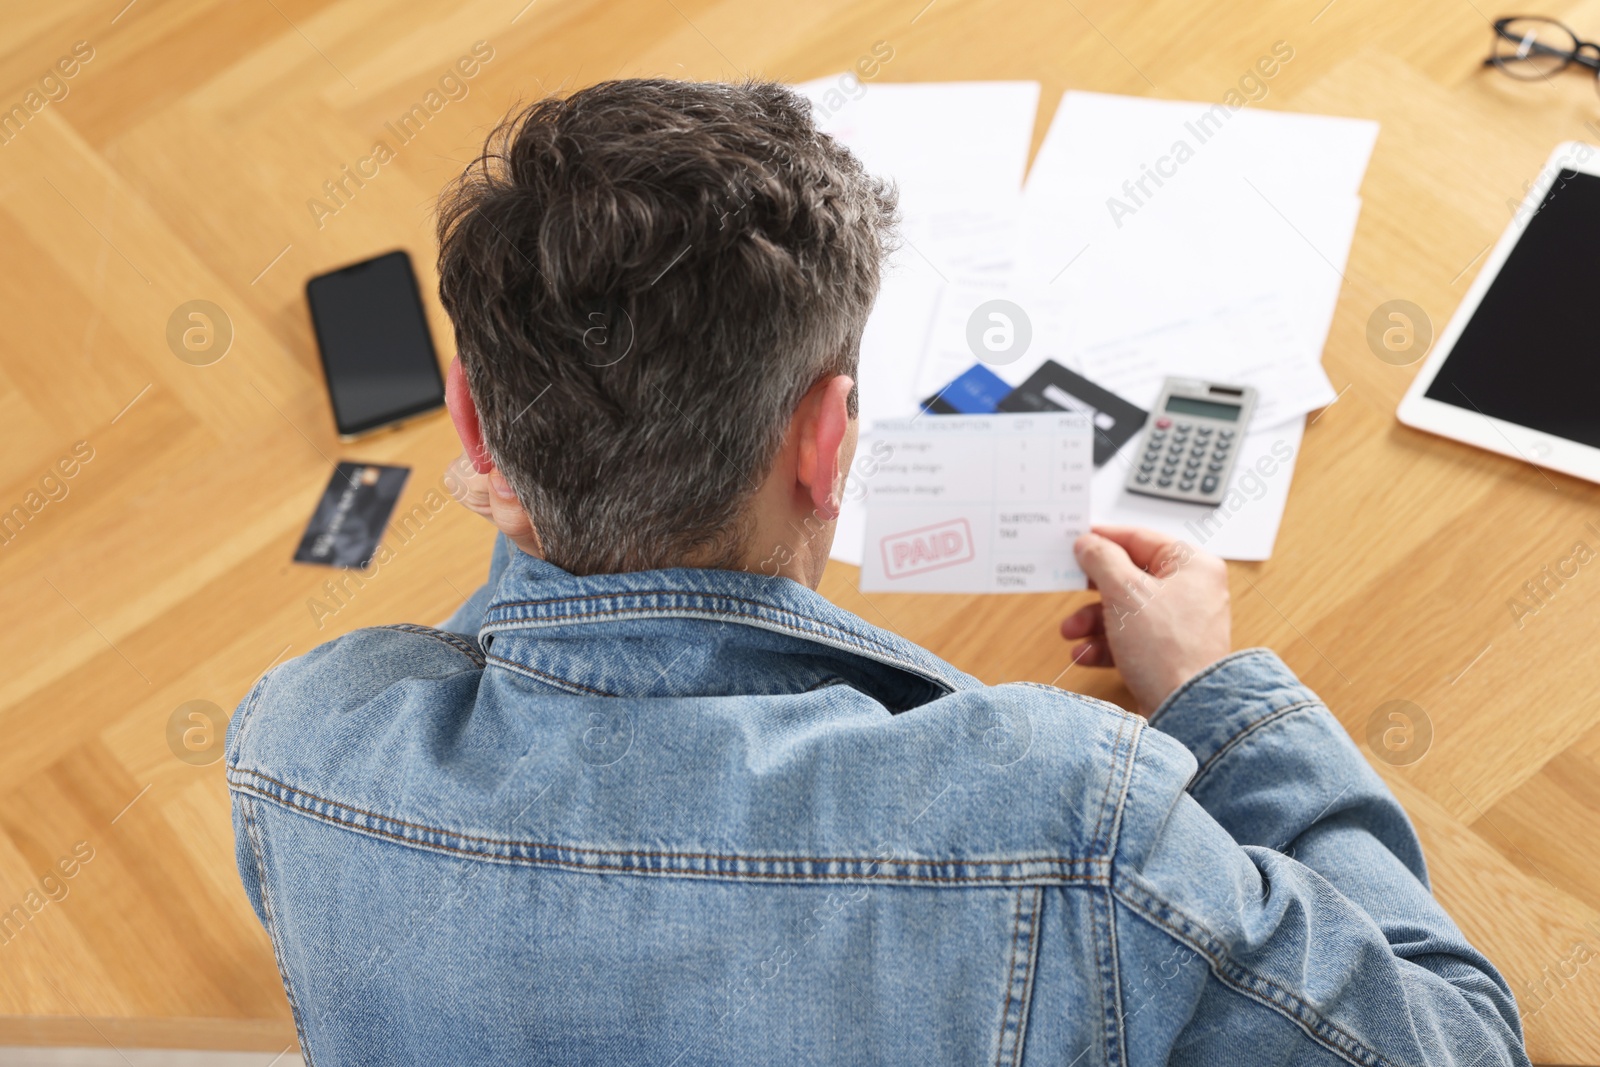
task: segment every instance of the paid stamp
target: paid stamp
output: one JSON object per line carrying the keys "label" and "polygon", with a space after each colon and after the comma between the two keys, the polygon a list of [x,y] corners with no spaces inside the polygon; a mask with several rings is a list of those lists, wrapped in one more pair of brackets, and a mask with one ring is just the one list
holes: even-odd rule
{"label": "paid stamp", "polygon": [[904,577],[966,562],[974,558],[975,552],[971,528],[965,517],[887,536],[880,541],[885,577],[891,579]]}

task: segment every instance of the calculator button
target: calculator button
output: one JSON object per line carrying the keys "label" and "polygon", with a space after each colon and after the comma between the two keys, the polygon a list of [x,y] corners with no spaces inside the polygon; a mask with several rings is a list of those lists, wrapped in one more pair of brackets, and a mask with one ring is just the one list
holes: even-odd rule
{"label": "calculator button", "polygon": [[1178,432],[1183,433],[1191,429],[1191,424],[1187,422],[1180,422],[1175,425]]}
{"label": "calculator button", "polygon": [[1235,435],[1234,431],[1230,430],[1223,430],[1218,433],[1218,437],[1223,440],[1231,440]]}
{"label": "calculator button", "polygon": [[1221,462],[1214,462],[1208,463],[1207,467],[1208,471],[1214,474],[1219,473],[1224,469],[1224,464]]}
{"label": "calculator button", "polygon": [[1180,483],[1179,488],[1181,490],[1187,492],[1193,491],[1194,485],[1194,481],[1186,480]]}
{"label": "calculator button", "polygon": [[1214,492],[1218,486],[1218,479],[1213,475],[1207,475],[1201,483],[1201,491],[1208,494]]}
{"label": "calculator button", "polygon": [[1136,476],[1136,483],[1141,484],[1148,484],[1151,480],[1151,475],[1148,473],[1141,473]]}
{"label": "calculator button", "polygon": [[1213,432],[1213,428],[1206,426],[1199,426],[1196,431],[1197,434],[1202,437],[1211,435]]}
{"label": "calculator button", "polygon": [[1230,442],[1224,441],[1218,441],[1214,447],[1216,453],[1220,455],[1225,455],[1229,450],[1231,446]]}
{"label": "calculator button", "polygon": [[1148,474],[1154,471],[1155,467],[1154,463],[1147,462],[1140,465],[1139,469],[1140,473]]}
{"label": "calculator button", "polygon": [[1199,459],[1191,459],[1186,462],[1185,467],[1187,471],[1192,472],[1197,471],[1201,464]]}
{"label": "calculator button", "polygon": [[1176,473],[1176,468],[1171,466],[1165,466],[1161,468],[1161,475],[1166,478],[1169,478]]}
{"label": "calculator button", "polygon": [[1172,420],[1163,416],[1156,421],[1155,426],[1162,431],[1172,426]]}
{"label": "calculator button", "polygon": [[1157,485],[1162,488],[1169,488],[1172,484],[1172,477],[1163,477],[1158,480]]}

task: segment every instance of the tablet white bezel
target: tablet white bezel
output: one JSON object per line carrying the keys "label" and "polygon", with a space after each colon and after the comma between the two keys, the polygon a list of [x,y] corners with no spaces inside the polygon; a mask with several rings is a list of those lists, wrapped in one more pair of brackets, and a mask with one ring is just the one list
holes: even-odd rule
{"label": "tablet white bezel", "polygon": [[1502,235],[1400,403],[1397,416],[1406,425],[1595,482],[1600,482],[1600,449],[1426,397],[1426,393],[1561,170],[1600,176],[1600,148],[1579,141],[1559,144],[1532,185],[1512,221]]}

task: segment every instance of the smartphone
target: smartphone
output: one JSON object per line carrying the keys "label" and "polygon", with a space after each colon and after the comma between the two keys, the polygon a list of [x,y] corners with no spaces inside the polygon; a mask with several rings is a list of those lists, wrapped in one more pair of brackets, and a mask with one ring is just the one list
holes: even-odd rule
{"label": "smartphone", "polygon": [[346,441],[439,408],[444,404],[444,383],[409,255],[401,249],[311,278],[306,285],[306,294],[339,437]]}

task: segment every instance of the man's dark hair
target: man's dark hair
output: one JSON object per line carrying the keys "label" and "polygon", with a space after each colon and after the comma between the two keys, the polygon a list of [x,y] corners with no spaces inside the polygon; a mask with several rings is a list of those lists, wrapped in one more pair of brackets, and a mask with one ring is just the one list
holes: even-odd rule
{"label": "man's dark hair", "polygon": [[489,452],[529,512],[549,561],[577,575],[684,565],[737,567],[747,536],[747,503],[770,469],[800,397],[825,376],[856,373],[860,339],[893,237],[896,191],[868,174],[846,149],[815,128],[807,100],[783,86],[627,78],[535,103],[501,123],[479,158],[445,191],[440,208],[440,286]]}

